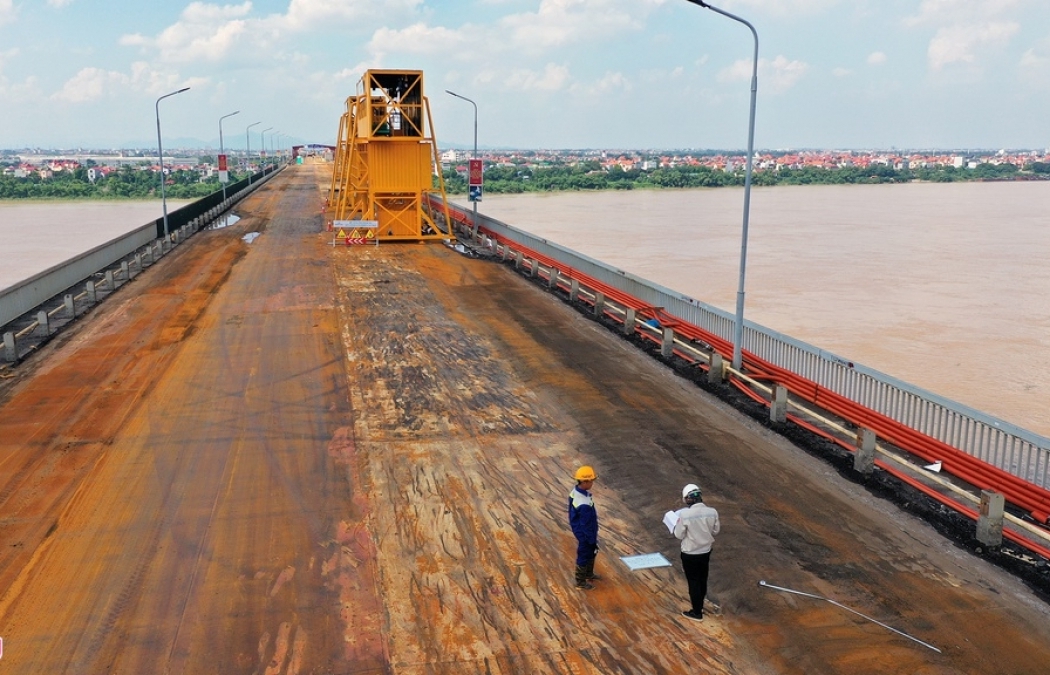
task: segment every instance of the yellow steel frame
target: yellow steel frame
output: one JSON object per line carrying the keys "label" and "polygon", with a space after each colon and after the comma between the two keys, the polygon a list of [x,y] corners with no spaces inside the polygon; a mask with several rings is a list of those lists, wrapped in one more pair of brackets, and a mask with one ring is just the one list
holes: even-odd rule
{"label": "yellow steel frame", "polygon": [[[379,240],[423,240],[452,238],[444,184],[428,99],[423,93],[423,72],[408,70],[369,70],[363,75],[355,95],[346,99],[346,111],[340,118],[332,181],[329,192],[327,211],[329,224],[336,220],[364,220],[377,221],[376,235]],[[428,205],[430,195],[441,196],[443,218],[437,218]]]}

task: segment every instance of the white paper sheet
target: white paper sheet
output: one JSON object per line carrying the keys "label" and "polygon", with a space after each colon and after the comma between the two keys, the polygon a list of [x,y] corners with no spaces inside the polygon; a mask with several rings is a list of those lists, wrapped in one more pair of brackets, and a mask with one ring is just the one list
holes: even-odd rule
{"label": "white paper sheet", "polygon": [[671,563],[660,553],[652,553],[623,557],[620,559],[633,571],[644,569],[671,566]]}

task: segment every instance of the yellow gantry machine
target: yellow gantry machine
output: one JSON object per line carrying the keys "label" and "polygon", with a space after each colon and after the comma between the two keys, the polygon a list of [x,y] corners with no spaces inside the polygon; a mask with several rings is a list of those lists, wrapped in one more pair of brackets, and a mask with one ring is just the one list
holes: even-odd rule
{"label": "yellow gantry machine", "polygon": [[[333,174],[327,205],[328,225],[362,220],[361,226],[373,228],[378,240],[420,240],[452,238],[441,165],[431,119],[428,100],[424,94],[422,71],[404,70],[370,70],[365,72],[354,95],[346,100],[346,111],[340,118]],[[437,213],[431,206],[431,195],[442,197]]]}

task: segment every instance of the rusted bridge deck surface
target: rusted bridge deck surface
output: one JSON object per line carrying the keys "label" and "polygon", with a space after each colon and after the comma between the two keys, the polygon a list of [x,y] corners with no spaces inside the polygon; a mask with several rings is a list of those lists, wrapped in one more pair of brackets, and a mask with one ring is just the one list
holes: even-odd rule
{"label": "rusted bridge deck surface", "polygon": [[[285,172],[241,206],[238,225],[197,235],[29,362],[4,374],[0,402],[0,673],[735,673],[1045,673],[1050,659],[1048,608],[1015,580],[953,548],[926,527],[839,478],[823,465],[669,373],[665,368],[499,264],[465,258],[438,244],[332,248],[317,212],[327,167],[304,165]],[[696,624],[679,616],[687,600],[675,545],[660,522],[684,483],[696,481],[722,516],[723,530],[713,555],[711,589],[725,612]],[[564,519],[573,468],[592,463],[602,476],[595,491],[603,530],[598,589],[585,593],[572,588],[573,542]],[[759,581],[823,595],[942,649],[940,654],[830,604],[759,588]],[[618,557],[660,550],[676,567],[631,573]],[[249,230],[263,233],[251,245],[240,239]]]}

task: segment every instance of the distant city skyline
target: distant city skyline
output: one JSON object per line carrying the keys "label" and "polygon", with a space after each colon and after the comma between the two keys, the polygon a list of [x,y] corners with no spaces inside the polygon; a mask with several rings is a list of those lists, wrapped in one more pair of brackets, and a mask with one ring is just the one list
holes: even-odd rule
{"label": "distant city skyline", "polygon": [[[243,150],[249,123],[253,148],[267,127],[283,144],[334,143],[339,117],[365,69],[422,69],[437,137],[442,148],[469,146],[473,130],[472,106],[445,94],[447,88],[478,103],[478,146],[489,149],[742,149],[746,142],[752,39],[746,27],[683,0],[489,0],[450,3],[422,0],[249,0],[233,4],[180,0],[162,4],[112,0],[103,12],[86,0],[48,0],[31,4],[0,0],[0,148],[148,148],[156,145],[155,99],[184,86],[191,89],[160,103],[165,147],[218,147],[218,118],[239,110],[224,122],[224,147]],[[760,35],[756,149],[1045,149],[1050,147],[1050,3],[1040,0],[723,0],[713,3],[752,22]]]}

